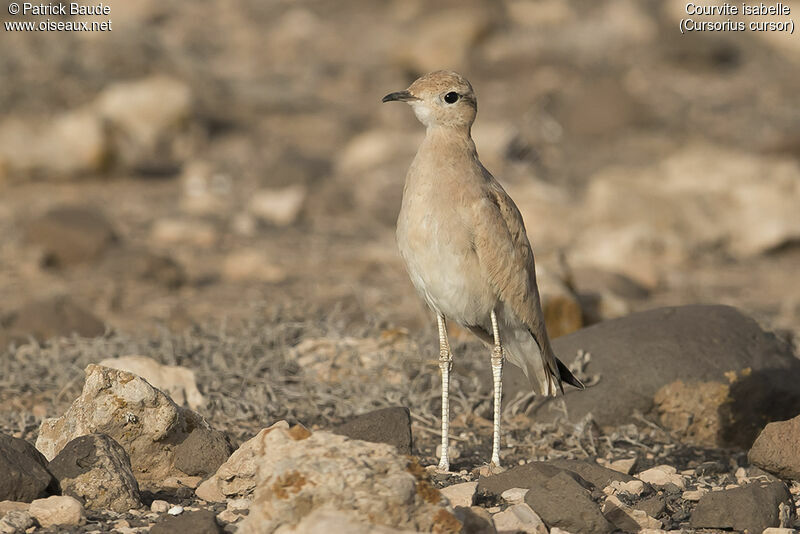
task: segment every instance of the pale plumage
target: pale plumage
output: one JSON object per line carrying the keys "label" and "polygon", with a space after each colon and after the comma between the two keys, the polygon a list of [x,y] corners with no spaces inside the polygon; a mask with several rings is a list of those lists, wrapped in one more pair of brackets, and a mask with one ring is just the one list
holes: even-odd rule
{"label": "pale plumage", "polygon": [[546,331],[537,287],[533,255],[520,212],[508,194],[480,162],[469,131],[478,109],[472,85],[457,73],[438,71],[421,77],[406,90],[388,95],[383,100],[407,101],[428,130],[407,175],[397,229],[398,245],[414,286],[437,315],[440,325],[440,359],[443,376],[443,457],[439,467],[448,468],[446,441],[448,411],[446,406],[451,356],[443,328],[443,318],[450,319],[469,329],[484,341],[495,346],[492,362],[495,379],[495,438],[493,446],[493,463],[498,463],[500,380],[503,355],[524,370],[538,395],[557,395],[563,381],[582,387],[580,383],[554,355]]}

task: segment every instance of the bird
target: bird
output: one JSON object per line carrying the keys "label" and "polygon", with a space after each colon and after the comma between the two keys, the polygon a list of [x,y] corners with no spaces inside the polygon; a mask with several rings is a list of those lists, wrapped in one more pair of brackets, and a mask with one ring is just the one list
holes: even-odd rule
{"label": "bird", "polygon": [[471,83],[457,72],[441,70],[422,75],[406,89],[388,94],[381,101],[408,103],[418,119],[426,128],[426,134],[406,175],[396,232],[397,244],[413,286],[436,316],[439,341],[439,364],[442,382],[441,454],[437,468],[442,472],[449,472],[449,383],[453,360],[447,334],[447,320],[452,321],[473,333],[491,348],[490,358],[493,380],[493,435],[490,467],[500,468],[500,431],[503,360],[508,360],[523,370],[536,394],[551,397],[563,392],[563,382],[584,390],[583,385],[555,355],[545,325],[536,278],[534,256],[519,209],[501,185],[481,163],[470,131],[477,115],[477,99]]}

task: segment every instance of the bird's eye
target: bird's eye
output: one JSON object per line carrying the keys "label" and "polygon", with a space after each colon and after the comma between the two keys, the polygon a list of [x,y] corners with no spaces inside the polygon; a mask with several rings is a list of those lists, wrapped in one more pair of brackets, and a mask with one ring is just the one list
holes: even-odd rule
{"label": "bird's eye", "polygon": [[449,104],[453,104],[454,103],[458,100],[460,96],[458,93],[452,91],[447,93],[444,97],[445,102]]}

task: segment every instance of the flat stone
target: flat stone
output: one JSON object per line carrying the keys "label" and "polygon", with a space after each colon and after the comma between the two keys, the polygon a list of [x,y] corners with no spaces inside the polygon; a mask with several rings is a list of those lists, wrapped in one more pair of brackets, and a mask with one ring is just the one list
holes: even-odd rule
{"label": "flat stone", "polygon": [[186,405],[195,410],[204,406],[206,401],[198,389],[194,371],[183,366],[164,365],[151,358],[143,356],[132,355],[116,358],[108,358],[100,361],[98,365],[132,373],[145,379],[152,385],[168,395],[174,402],[180,406]]}
{"label": "flat stone", "polygon": [[[554,351],[563,362],[570,363],[580,349],[589,352],[592,359],[586,372],[602,376],[598,384],[581,392],[566,388],[565,400],[570,418],[577,421],[591,412],[599,426],[629,423],[634,412],[647,413],[651,411],[655,394],[663,386],[677,380],[727,383],[726,373],[735,372],[739,378],[731,385],[720,440],[736,446],[749,447],[765,422],[787,419],[800,413],[800,360],[795,357],[790,346],[761,329],[755,321],[731,307],[698,305],[655,309],[600,323],[554,340]],[[528,380],[521,371],[510,365],[503,375],[505,396],[512,399],[519,392],[529,392]],[[531,416],[539,421],[555,419],[556,412],[542,406]],[[742,376],[749,367],[748,376]]]}
{"label": "flat stone", "polygon": [[141,502],[138,484],[132,472],[129,458],[126,452],[116,441],[104,434],[89,434],[70,441],[49,464],[49,470],[58,481],[62,494],[71,496],[81,500],[85,507],[94,510],[112,510],[118,513],[124,513],[131,509],[141,507]]}
{"label": "flat stone", "polygon": [[574,534],[601,534],[613,532],[614,528],[603,516],[598,506],[591,498],[589,491],[577,482],[566,472],[561,472],[547,480],[538,487],[532,487],[526,496],[525,501],[542,519],[547,526],[562,528]]}
{"label": "flat stone", "polygon": [[152,534],[171,534],[184,532],[195,534],[218,534],[222,532],[221,528],[217,523],[215,514],[210,511],[202,510],[200,511],[188,512],[175,517],[171,517],[153,525],[149,532]]}
{"label": "flat stone", "polygon": [[26,241],[42,248],[44,253],[43,262],[44,266],[59,267],[68,266],[97,260],[117,239],[114,229],[103,213],[96,208],[84,206],[61,206],[52,209],[43,215],[29,223],[25,232]]}
{"label": "flat stone", "polygon": [[748,454],[748,458],[751,463],[783,479],[800,480],[800,415],[786,421],[774,422],[767,425],[758,436]]}
{"label": "flat stone", "polygon": [[619,529],[628,532],[637,532],[643,528],[660,528],[664,525],[660,521],[651,517],[642,510],[635,509],[619,500],[617,496],[611,495],[605,501],[602,507],[602,513],[611,523]]}
{"label": "flat stone", "polygon": [[468,507],[473,505],[478,483],[476,482],[465,482],[463,483],[456,484],[440,489],[442,495],[446,497],[453,507],[461,506]]}
{"label": "flat stone", "polygon": [[603,488],[613,481],[626,482],[634,481],[634,477],[609,468],[604,467],[591,460],[565,459],[556,459],[546,462],[550,465],[574,472],[597,488]]}
{"label": "flat stone", "polygon": [[68,496],[52,496],[47,498],[34,500],[31,504],[28,510],[30,514],[42,527],[47,528],[53,526],[76,526],[84,524],[86,520],[84,509],[80,502],[75,498]]}
{"label": "flat stone", "polygon": [[526,494],[530,490],[523,488],[512,488],[505,491],[501,494],[501,497],[511,504],[518,504],[523,502]]}
{"label": "flat stone", "polygon": [[526,534],[547,534],[547,528],[539,515],[526,503],[520,503],[509,507],[505,510],[497,513],[492,516],[493,521],[498,534],[508,533],[510,532],[517,533],[522,532]]}
{"label": "flat stone", "polygon": [[685,489],[685,480],[683,476],[679,474],[673,466],[661,465],[646,470],[636,475],[637,478],[657,488],[665,488],[671,484],[682,490]]}
{"label": "flat stone", "polygon": [[651,517],[658,518],[666,509],[666,499],[663,494],[655,494],[633,504],[632,507],[637,510],[641,510]]}
{"label": "flat stone", "polygon": [[174,466],[188,475],[204,477],[213,474],[229,458],[232,452],[232,446],[226,437],[221,433],[208,428],[201,427],[193,430],[185,440],[176,446],[174,451],[175,457]]}
{"label": "flat stone", "polygon": [[734,489],[709,492],[702,496],[691,516],[690,524],[691,528],[705,528],[728,529],[760,533],[766,528],[780,526],[779,507],[780,503],[791,503],[791,495],[782,482],[774,482],[766,484],[754,483]]}
{"label": "flat stone", "polygon": [[57,486],[51,474],[47,468],[47,462],[44,456],[26,441],[0,433],[0,501],[17,501],[30,502],[35,499],[46,496],[50,490],[57,492]]}
{"label": "flat stone", "polygon": [[384,443],[395,446],[401,454],[411,454],[412,442],[410,413],[407,407],[391,407],[377,410],[357,416],[339,426],[334,428],[332,432],[352,438],[377,443]]}

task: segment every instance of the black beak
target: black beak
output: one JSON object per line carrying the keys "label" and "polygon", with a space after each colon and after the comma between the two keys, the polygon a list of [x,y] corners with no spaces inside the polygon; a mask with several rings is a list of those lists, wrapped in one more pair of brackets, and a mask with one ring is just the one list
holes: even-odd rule
{"label": "black beak", "polygon": [[382,98],[383,103],[394,101],[407,102],[419,99],[406,90],[402,91],[394,92],[387,95]]}

